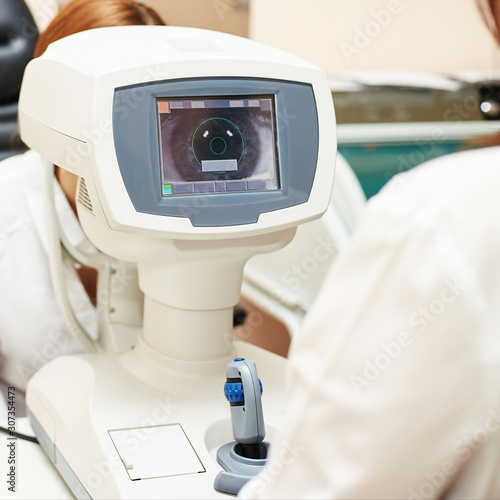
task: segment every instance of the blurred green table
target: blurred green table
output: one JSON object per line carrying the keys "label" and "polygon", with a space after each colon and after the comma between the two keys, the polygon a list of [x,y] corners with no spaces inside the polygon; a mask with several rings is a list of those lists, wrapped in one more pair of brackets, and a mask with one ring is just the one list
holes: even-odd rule
{"label": "blurred green table", "polygon": [[458,91],[431,89],[388,87],[369,87],[354,91],[332,91],[338,123],[338,149],[350,164],[360,181],[366,196],[370,197],[377,193],[390,178],[399,172],[403,172],[433,158],[466,149],[489,145],[492,136],[500,131],[500,121],[485,120],[479,108],[480,101],[477,96],[477,85],[463,85]]}

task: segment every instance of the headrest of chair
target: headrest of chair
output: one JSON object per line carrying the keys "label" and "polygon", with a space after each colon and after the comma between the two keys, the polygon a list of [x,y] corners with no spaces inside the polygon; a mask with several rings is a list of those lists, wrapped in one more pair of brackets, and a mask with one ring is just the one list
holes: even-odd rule
{"label": "headrest of chair", "polygon": [[25,67],[33,56],[33,52],[38,38],[38,31],[32,15],[23,0],[0,0],[0,105],[17,101]]}

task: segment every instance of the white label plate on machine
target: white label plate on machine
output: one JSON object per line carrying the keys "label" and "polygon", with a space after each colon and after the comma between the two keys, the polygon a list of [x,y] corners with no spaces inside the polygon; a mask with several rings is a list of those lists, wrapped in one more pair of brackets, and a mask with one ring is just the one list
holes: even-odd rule
{"label": "white label plate on machine", "polygon": [[180,424],[171,424],[159,426],[114,430],[109,431],[110,436],[117,450],[131,480],[137,480],[205,472],[205,469]]}

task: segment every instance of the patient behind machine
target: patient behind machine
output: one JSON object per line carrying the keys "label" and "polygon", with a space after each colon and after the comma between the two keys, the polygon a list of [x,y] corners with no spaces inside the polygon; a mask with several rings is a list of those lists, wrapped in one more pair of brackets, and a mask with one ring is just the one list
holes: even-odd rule
{"label": "patient behind machine", "polygon": [[[49,275],[47,232],[42,190],[42,159],[35,151],[29,151],[21,155],[11,157],[0,163],[0,380],[3,387],[12,386],[16,387],[18,403],[29,379],[37,369],[57,356],[82,351],[61,314]],[[40,56],[52,42],[75,33],[94,28],[124,25],[164,25],[165,23],[153,9],[132,0],[73,0],[64,7],[40,36],[35,49],[35,57]],[[77,317],[88,332],[97,337],[97,317],[95,308],[96,272],[92,269],[73,266],[70,262],[65,262],[65,274],[69,297]],[[55,202],[59,217],[72,244],[83,250],[92,251],[92,247],[81,230],[75,210],[76,177],[55,166]],[[18,417],[22,413],[18,404]]]}

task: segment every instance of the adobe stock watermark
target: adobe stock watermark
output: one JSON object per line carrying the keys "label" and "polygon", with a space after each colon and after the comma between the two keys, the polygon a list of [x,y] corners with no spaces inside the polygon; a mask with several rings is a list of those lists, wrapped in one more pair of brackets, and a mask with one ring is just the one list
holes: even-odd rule
{"label": "adobe stock watermark", "polygon": [[[465,124],[475,116],[478,112],[479,106],[479,98],[475,95],[466,95],[460,102],[455,102],[448,107],[442,114],[442,120],[437,122],[430,132],[428,138],[424,138],[413,142],[415,146],[410,153],[398,156],[398,164],[395,172],[389,170],[383,173],[386,181],[392,180],[387,187],[390,191],[395,191],[408,180],[413,176],[413,168],[425,162],[443,155],[443,150],[440,146],[444,141],[455,140],[451,135],[464,128]],[[492,84],[484,84],[485,92],[493,92],[496,87]]]}
{"label": "adobe stock watermark", "polygon": [[452,304],[462,295],[466,288],[456,277],[453,282],[444,279],[444,285],[438,296],[431,300],[425,305],[420,307],[408,317],[408,325],[413,328],[413,331],[401,331],[393,341],[379,343],[380,351],[371,358],[363,358],[364,365],[362,374],[355,374],[350,376],[349,380],[354,390],[358,394],[365,388],[369,387],[382,376],[385,371],[399,358],[405,350],[412,345],[415,340],[415,334],[423,332],[442,315],[450,304]]}
{"label": "adobe stock watermark", "polygon": [[7,34],[7,38],[12,42],[10,43],[15,43],[20,36],[24,39],[30,40],[30,39],[38,37],[38,30],[35,24],[31,20],[24,16],[21,19],[21,29],[17,32],[12,31]]}
{"label": "adobe stock watermark", "polygon": [[340,47],[344,57],[348,63],[351,63],[353,57],[360,54],[363,50],[370,46],[373,40],[381,34],[392,22],[395,16],[400,15],[404,9],[400,0],[389,0],[385,8],[377,11],[372,10],[370,13],[370,19],[362,26],[356,26],[354,29],[354,34],[350,43],[346,42],[341,42]]}
{"label": "adobe stock watermark", "polygon": [[316,243],[311,254],[303,258],[301,262],[295,263],[287,270],[282,275],[281,280],[290,290],[294,291],[298,290],[303,282],[307,280],[319,270],[320,264],[329,261],[339,251],[339,245],[330,238],[321,236],[316,238]]}
{"label": "adobe stock watermark", "polygon": [[64,354],[68,354],[71,340],[78,337],[80,331],[77,324],[70,322],[66,322],[64,327],[56,331],[50,331],[47,336],[48,337],[43,347],[36,349],[31,349],[30,354],[31,357],[29,366],[25,366],[23,363],[19,363],[16,368],[17,372],[23,379],[27,380],[33,376],[37,371],[50,361]]}
{"label": "adobe stock watermark", "polygon": [[[43,31],[57,14],[59,10],[59,3],[56,1],[46,1],[42,2],[36,2],[35,7],[30,9],[37,26]],[[27,23],[31,25],[32,24],[28,19]]]}
{"label": "adobe stock watermark", "polygon": [[[48,362],[60,356],[69,352],[71,347],[72,353],[75,345],[71,345],[72,339],[78,338],[80,334],[80,329],[78,325],[70,321],[67,321],[57,330],[50,331],[47,336],[47,340],[42,347],[30,351],[31,358],[29,368],[20,363],[17,369],[19,374],[24,378],[29,378]],[[118,294],[130,285],[137,286],[137,275],[136,268],[128,266],[121,266],[116,269],[112,268],[111,273],[112,277],[109,288],[100,289],[98,293],[98,306],[109,307],[111,312],[114,312],[111,306],[113,295]],[[94,309],[88,309],[83,312],[78,313],[78,319],[82,324],[86,324],[92,318],[95,313]]]}
{"label": "adobe stock watermark", "polygon": [[427,471],[423,474],[425,478],[418,487],[408,489],[408,500],[422,500],[440,497],[439,493],[445,488],[448,481],[458,472],[460,465],[466,461],[496,433],[500,430],[500,409],[495,409],[490,407],[487,411],[487,415],[482,425],[478,426],[469,434],[465,434],[453,444],[452,453],[449,459],[443,461],[438,469],[431,472]]}
{"label": "adobe stock watermark", "polygon": [[124,94],[120,94],[120,99],[116,104],[113,110],[113,116],[101,118],[95,127],[83,131],[82,136],[71,145],[67,145],[65,149],[64,168],[70,168],[76,170],[80,167],[83,161],[92,153],[94,149],[102,144],[106,139],[111,137],[113,130],[113,121],[117,122],[128,119],[130,113],[141,105],[150,97],[150,93],[147,87],[149,83],[169,79],[172,75],[170,71],[160,65],[150,65],[145,68],[143,77],[139,79],[136,86],[128,92]]}
{"label": "adobe stock watermark", "polygon": [[233,13],[236,9],[241,8],[248,8],[248,0],[213,0],[212,4],[215,11],[220,21],[223,22],[228,14]]}
{"label": "adobe stock watermark", "polygon": [[110,280],[108,288],[101,288],[98,290],[97,301],[99,306],[110,308],[110,312],[114,312],[113,307],[111,306],[113,295],[119,294],[130,286],[138,287],[138,280],[137,269],[135,266],[123,265],[116,267],[111,267],[110,272]]}
{"label": "adobe stock watermark", "polygon": [[442,155],[442,151],[438,146],[440,142],[446,138],[446,133],[442,127],[437,127],[432,130],[429,140],[422,140],[414,141],[415,147],[408,155],[398,155],[398,164],[395,172],[389,170],[384,172],[384,177],[386,182],[391,181],[386,187],[392,192],[394,192],[414,175],[413,168],[429,160]]}
{"label": "adobe stock watermark", "polygon": [[305,451],[307,447],[297,444],[294,440],[292,443],[285,441],[281,444],[278,456],[267,460],[266,465],[264,469],[253,482],[253,486],[257,493],[264,491],[266,486],[273,483],[284,472],[285,468],[299,458],[301,453]]}

